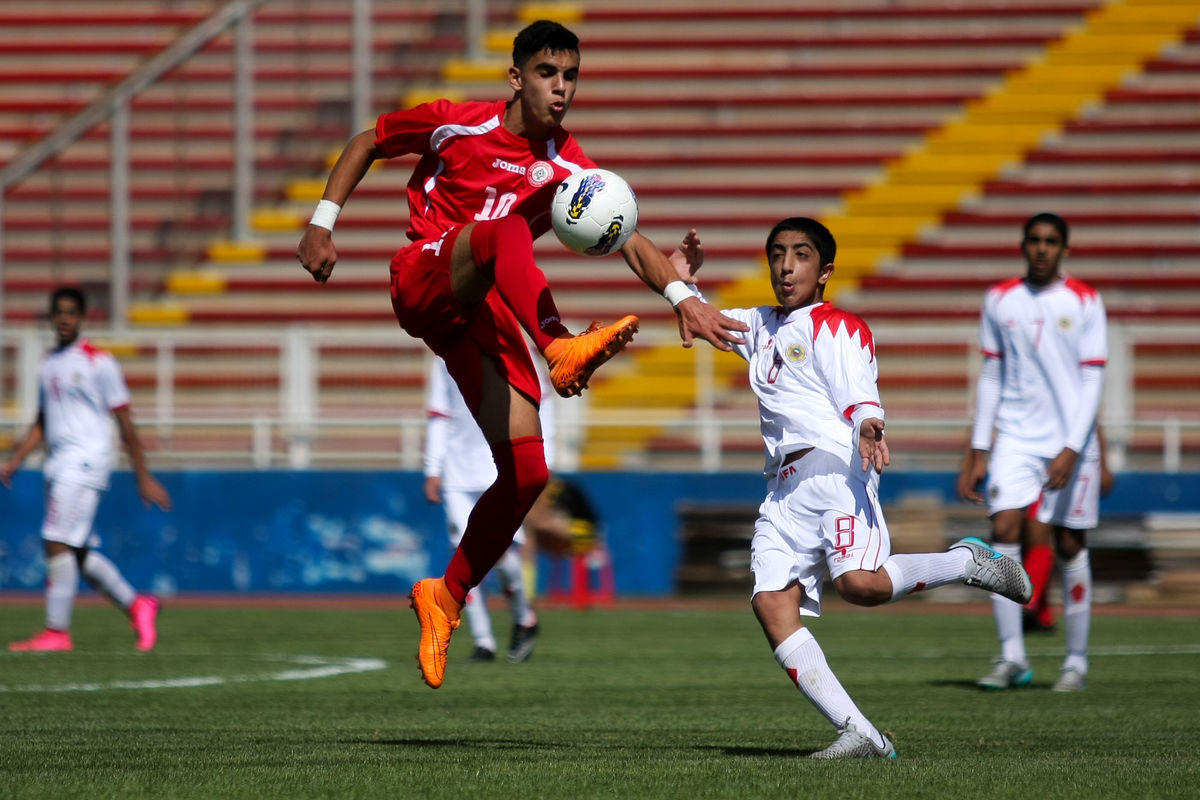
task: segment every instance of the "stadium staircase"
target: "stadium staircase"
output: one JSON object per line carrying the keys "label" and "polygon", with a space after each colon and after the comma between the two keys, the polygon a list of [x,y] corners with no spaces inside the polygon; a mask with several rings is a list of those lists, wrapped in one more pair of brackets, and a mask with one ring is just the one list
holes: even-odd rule
{"label": "stadium staircase", "polygon": [[[643,231],[666,249],[694,224],[708,247],[701,283],[712,303],[729,306],[772,302],[761,253],[764,232],[783,215],[813,215],[829,222],[841,244],[834,284],[837,302],[864,315],[876,331],[884,397],[893,418],[966,417],[975,320],[985,285],[1020,270],[1018,225],[1033,210],[1056,209],[1075,224],[1071,271],[1101,287],[1114,320],[1139,325],[1183,323],[1200,313],[1200,253],[1195,214],[1200,205],[1199,3],[1078,0],[869,3],[690,0],[646,6],[629,2],[518,7],[493,2],[487,62],[463,62],[461,29],[432,4],[376,4],[374,58],[377,111],[435,96],[495,99],[515,30],[528,19],[547,15],[567,22],[583,40],[583,81],[568,124],[596,161],[625,175],[639,191]],[[318,288],[295,265],[294,247],[333,157],[348,135],[348,10],[280,0],[256,14],[256,208],[253,246],[228,246],[231,35],[218,40],[134,105],[134,323],[152,330],[272,331],[295,325],[378,334],[380,347],[330,345],[321,350],[321,406],[372,415],[420,408],[424,352],[397,332],[386,296],[386,264],[401,240],[406,211],[400,200],[412,161],[383,164],[362,183],[338,223],[340,262],[333,280]],[[0,22],[22,35],[0,54],[0,128],[9,158],[220,4],[216,2],[64,2],[74,24],[28,0],[13,0],[0,9]],[[636,348],[604,369],[586,396],[592,417],[669,416],[696,404],[695,358],[709,358],[716,386],[709,414],[752,422],[755,414],[739,358],[676,345],[673,314],[616,260],[582,261],[545,236],[536,252],[572,325],[633,311],[646,322]],[[107,280],[106,217],[93,209],[107,199],[105,132],[101,129],[8,196],[6,321],[33,324],[51,284],[69,279],[100,287]],[[276,348],[222,348],[215,340],[181,354],[175,377],[181,402],[249,412],[277,407]],[[608,427],[587,443],[582,467],[696,466],[700,436],[651,425]],[[1200,379],[1192,344],[1164,337],[1137,344],[1137,413],[1180,413]],[[913,427],[893,441],[896,452],[955,452],[963,433]],[[134,390],[153,389],[154,348],[124,353]],[[722,442],[746,466],[757,465],[761,440],[749,425]]]}

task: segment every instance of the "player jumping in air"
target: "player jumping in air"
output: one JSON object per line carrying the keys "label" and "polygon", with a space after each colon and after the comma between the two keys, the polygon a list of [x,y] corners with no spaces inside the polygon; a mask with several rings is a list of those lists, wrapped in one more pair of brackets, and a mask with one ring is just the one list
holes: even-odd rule
{"label": "player jumping in air", "polygon": [[[422,630],[418,658],[424,682],[435,689],[443,683],[448,643],[469,590],[480,582],[510,545],[514,534],[548,478],[537,411],[540,395],[537,376],[521,333],[523,328],[547,362],[553,386],[564,397],[581,392],[593,371],[628,343],[639,323],[634,316],[572,336],[564,327],[545,278],[532,257],[532,240],[551,228],[549,209],[557,183],[576,170],[595,166],[561,124],[573,100],[579,76],[580,53],[577,36],[557,23],[541,20],[518,33],[507,78],[511,100],[457,103],[444,99],[380,116],[375,127],[352,138],[331,171],[322,199],[297,249],[298,260],[321,283],[328,279],[338,258],[330,236],[338,212],[374,160],[414,153],[421,157],[408,184],[410,243],[391,262],[391,302],[400,325],[442,357],[492,449],[498,475],[495,483],[480,497],[443,577],[419,580],[410,596]],[[693,298],[668,258],[648,239],[636,233],[620,250],[628,265],[647,285],[673,302],[685,347],[696,335],[727,351],[743,327]]]}

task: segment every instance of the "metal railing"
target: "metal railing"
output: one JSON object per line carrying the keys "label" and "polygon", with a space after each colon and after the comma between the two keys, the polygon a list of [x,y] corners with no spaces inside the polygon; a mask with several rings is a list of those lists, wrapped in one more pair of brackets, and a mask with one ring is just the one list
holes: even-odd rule
{"label": "metal railing", "polygon": [[[295,468],[354,466],[418,469],[425,420],[422,381],[429,357],[423,346],[397,331],[395,335],[297,326],[285,331],[87,331],[89,338],[117,351],[135,393],[134,412],[158,465],[168,467]],[[689,370],[697,388],[694,403],[688,409],[600,409],[589,406],[587,397],[557,402],[556,464],[568,470],[580,467],[587,443],[605,439],[606,432],[632,427],[653,427],[678,450],[672,462],[709,472],[758,464],[757,418],[748,388],[735,390],[736,402],[722,389],[716,358],[736,359],[702,345],[692,351]],[[1200,342],[1200,331],[1168,327],[1115,325],[1110,327],[1110,360],[1103,415],[1113,469],[1155,469],[1167,472],[1200,468],[1200,411],[1164,414],[1151,418],[1134,416],[1136,367],[1131,356],[1138,341]],[[952,469],[960,457],[971,417],[970,387],[979,362],[963,328],[962,381],[967,388],[943,397],[939,411],[929,411],[894,405],[883,391],[899,468]],[[0,414],[0,436],[20,437],[37,412],[37,363],[52,339],[45,331],[0,332],[0,346],[15,349],[15,404],[9,413]],[[917,347],[939,341],[936,331],[906,326],[878,326],[876,342]],[[621,468],[652,469],[672,456],[631,450]],[[373,388],[372,381],[396,372],[406,373],[406,380]],[[347,365],[349,351],[362,360],[362,369]],[[331,398],[327,382],[341,387],[342,394]],[[639,344],[655,344],[654,335],[639,338]],[[883,364],[884,374],[903,366]]]}

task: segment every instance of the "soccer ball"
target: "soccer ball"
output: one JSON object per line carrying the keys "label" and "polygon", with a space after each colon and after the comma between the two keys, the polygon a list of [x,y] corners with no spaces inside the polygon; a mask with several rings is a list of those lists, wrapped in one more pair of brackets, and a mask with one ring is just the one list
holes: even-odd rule
{"label": "soccer ball", "polygon": [[603,256],[621,248],[636,230],[638,219],[637,197],[624,179],[610,171],[599,169],[586,169],[573,174],[558,186],[551,208],[552,223],[557,236],[562,243],[577,254],[588,256]]}

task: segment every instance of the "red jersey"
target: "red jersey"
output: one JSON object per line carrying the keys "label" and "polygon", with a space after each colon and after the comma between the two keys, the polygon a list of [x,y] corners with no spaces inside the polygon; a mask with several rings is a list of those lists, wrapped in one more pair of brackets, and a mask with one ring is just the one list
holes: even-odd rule
{"label": "red jersey", "polygon": [[411,215],[407,236],[412,241],[437,238],[453,226],[517,214],[525,218],[535,239],[551,228],[550,207],[556,186],[571,173],[596,166],[583,152],[576,140],[561,126],[555,129],[551,138],[537,142],[514,135],[502,126],[506,101],[457,103],[443,99],[409,109],[382,114],[377,121],[375,147],[384,158],[417,153],[421,158],[406,187]]}

